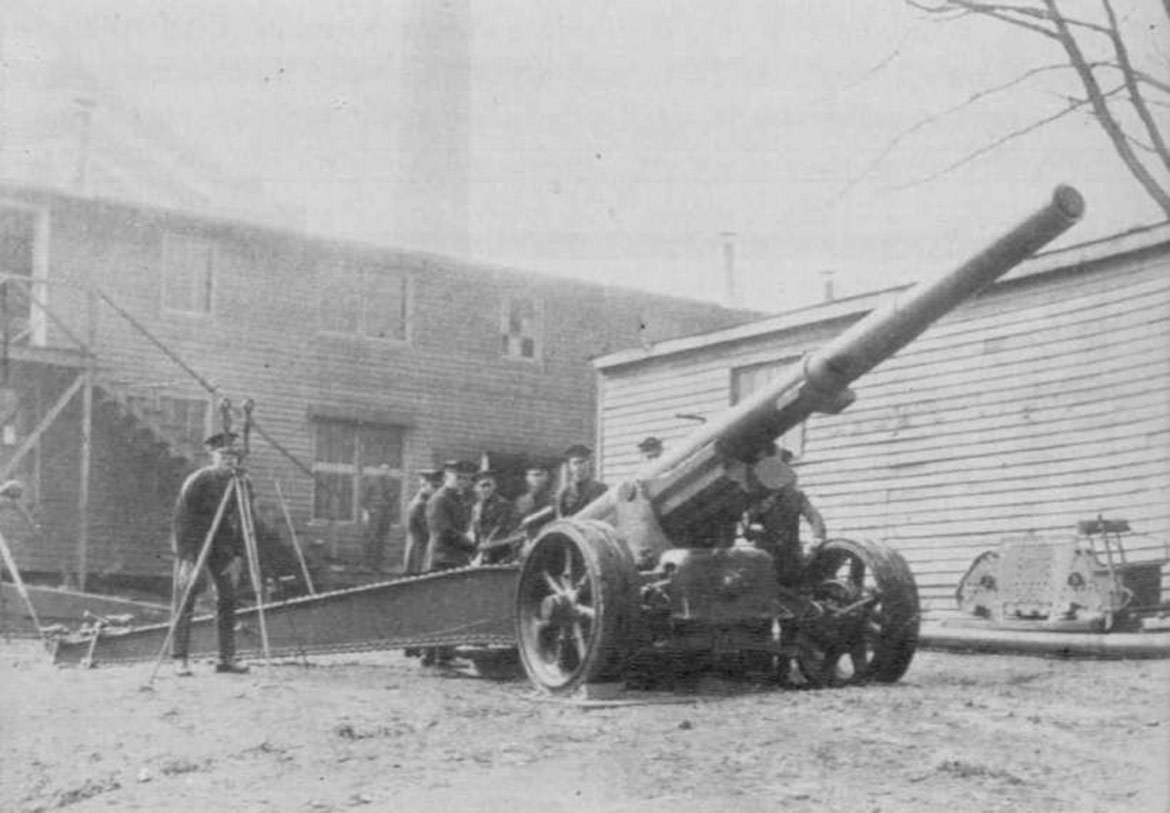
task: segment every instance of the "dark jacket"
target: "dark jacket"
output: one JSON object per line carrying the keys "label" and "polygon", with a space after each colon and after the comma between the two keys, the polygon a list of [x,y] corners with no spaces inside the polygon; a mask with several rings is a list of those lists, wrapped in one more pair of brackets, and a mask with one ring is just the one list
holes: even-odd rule
{"label": "dark jacket", "polygon": [[599,497],[607,491],[607,485],[594,480],[590,480],[583,483],[570,483],[560,489],[557,495],[556,504],[558,517],[571,516]]}
{"label": "dark jacket", "polygon": [[552,489],[547,489],[536,493],[526,493],[517,498],[514,509],[518,519],[521,520],[547,507],[554,505],[555,499]]}
{"label": "dark jacket", "polygon": [[475,550],[475,544],[468,532],[470,525],[470,508],[467,501],[455,487],[443,486],[432,495],[427,504],[426,518],[429,534],[429,540],[425,565],[427,570],[463,566],[469,563]]}
{"label": "dark jacket", "polygon": [[500,540],[508,536],[518,525],[518,520],[511,502],[497,494],[492,494],[488,499],[477,503],[473,509],[471,526],[473,537],[478,544]]}
{"label": "dark jacket", "polygon": [[[197,560],[225,493],[232,482],[232,472],[227,469],[210,466],[198,470],[189,476],[181,488],[175,506],[172,524],[173,535],[172,544],[175,555],[180,559]],[[238,518],[238,507],[234,498],[229,497],[223,516],[213,540],[207,563],[213,572],[218,572],[228,565],[235,556],[244,556],[244,546]],[[251,499],[251,485],[245,479],[247,495]]]}

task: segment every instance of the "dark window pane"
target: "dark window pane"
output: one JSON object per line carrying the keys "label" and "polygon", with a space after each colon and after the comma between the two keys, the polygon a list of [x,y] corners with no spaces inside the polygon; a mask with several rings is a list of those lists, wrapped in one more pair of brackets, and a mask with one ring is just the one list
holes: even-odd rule
{"label": "dark window pane", "polygon": [[317,472],[314,476],[314,518],[344,521],[351,521],[353,517],[353,491],[354,479],[351,475]]}
{"label": "dark window pane", "polygon": [[321,421],[316,424],[317,437],[316,448],[316,461],[326,463],[341,463],[354,465],[356,455],[356,427],[351,424],[336,422]]}
{"label": "dark window pane", "polygon": [[366,427],[360,428],[361,450],[361,458],[360,463],[363,469],[376,468],[385,462],[391,469],[400,470],[402,466],[402,431],[396,427]]}
{"label": "dark window pane", "polygon": [[399,525],[401,510],[401,480],[394,476],[367,475],[362,478],[362,509],[368,513],[369,522],[376,523],[380,519],[389,525]]}

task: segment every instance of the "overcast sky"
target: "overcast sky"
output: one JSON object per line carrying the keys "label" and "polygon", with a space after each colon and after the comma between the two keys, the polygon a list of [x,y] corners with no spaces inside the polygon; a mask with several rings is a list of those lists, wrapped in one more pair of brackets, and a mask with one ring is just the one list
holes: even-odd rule
{"label": "overcast sky", "polygon": [[[1089,201],[1089,215],[1064,241],[1077,242],[1161,219],[1088,117],[1070,117],[931,181],[920,180],[1008,132],[1059,109],[1076,85],[1055,75],[997,96],[889,144],[919,121],[1030,68],[1059,61],[1062,54],[1049,41],[986,21],[938,24],[894,0],[798,0],[583,2],[579,0],[495,0],[473,3],[470,214],[472,259],[710,299],[724,294],[720,231],[735,231],[740,294],[747,305],[773,310],[808,304],[821,296],[823,271],[833,270],[839,295],[881,288],[954,263],[1017,216],[1043,201],[1059,181],[1077,185]],[[105,88],[158,118],[233,174],[262,180],[271,198],[299,209],[311,230],[393,244],[387,229],[394,193],[392,138],[401,114],[392,85],[400,49],[401,9],[388,0],[324,3],[290,0],[45,0],[35,5],[54,36],[68,41]],[[1140,55],[1166,61],[1152,50],[1165,28],[1142,36]],[[1149,1],[1122,5],[1160,11]]]}

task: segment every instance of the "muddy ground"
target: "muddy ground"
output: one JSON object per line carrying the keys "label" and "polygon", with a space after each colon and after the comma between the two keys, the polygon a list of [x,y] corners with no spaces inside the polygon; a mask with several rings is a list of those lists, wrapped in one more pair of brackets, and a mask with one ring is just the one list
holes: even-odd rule
{"label": "muddy ground", "polygon": [[332,811],[353,808],[442,811],[876,811],[1165,811],[1170,809],[1170,661],[1102,662],[920,652],[905,680],[895,685],[816,691],[767,691],[748,683],[705,677],[694,690],[633,696],[629,705],[571,706],[539,697],[521,680],[489,682],[460,669],[438,672],[392,652],[313,659],[310,665],[257,665],[248,676],[216,675],[203,663],[192,678],[176,678],[164,669],[147,691],[151,664],[82,670],[55,668],[28,642],[0,643],[0,810]]}

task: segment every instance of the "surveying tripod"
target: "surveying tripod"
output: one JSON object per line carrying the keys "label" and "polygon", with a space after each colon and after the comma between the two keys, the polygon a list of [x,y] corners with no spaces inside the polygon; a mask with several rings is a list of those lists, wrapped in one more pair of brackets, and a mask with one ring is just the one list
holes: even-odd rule
{"label": "surveying tripod", "polygon": [[[237,464],[230,470],[230,480],[220,501],[193,568],[185,582],[181,599],[174,607],[170,625],[148,684],[152,683],[166,655],[197,584],[207,564],[215,538],[227,514],[229,505],[234,500],[239,533],[244,543],[245,557],[256,602],[263,656],[267,665],[270,655],[264,607],[265,595],[250,492],[246,471],[242,465],[249,454],[254,402],[248,398],[243,405],[244,422],[242,432],[242,445]],[[225,398],[219,403],[224,434],[231,434],[231,402]]]}

